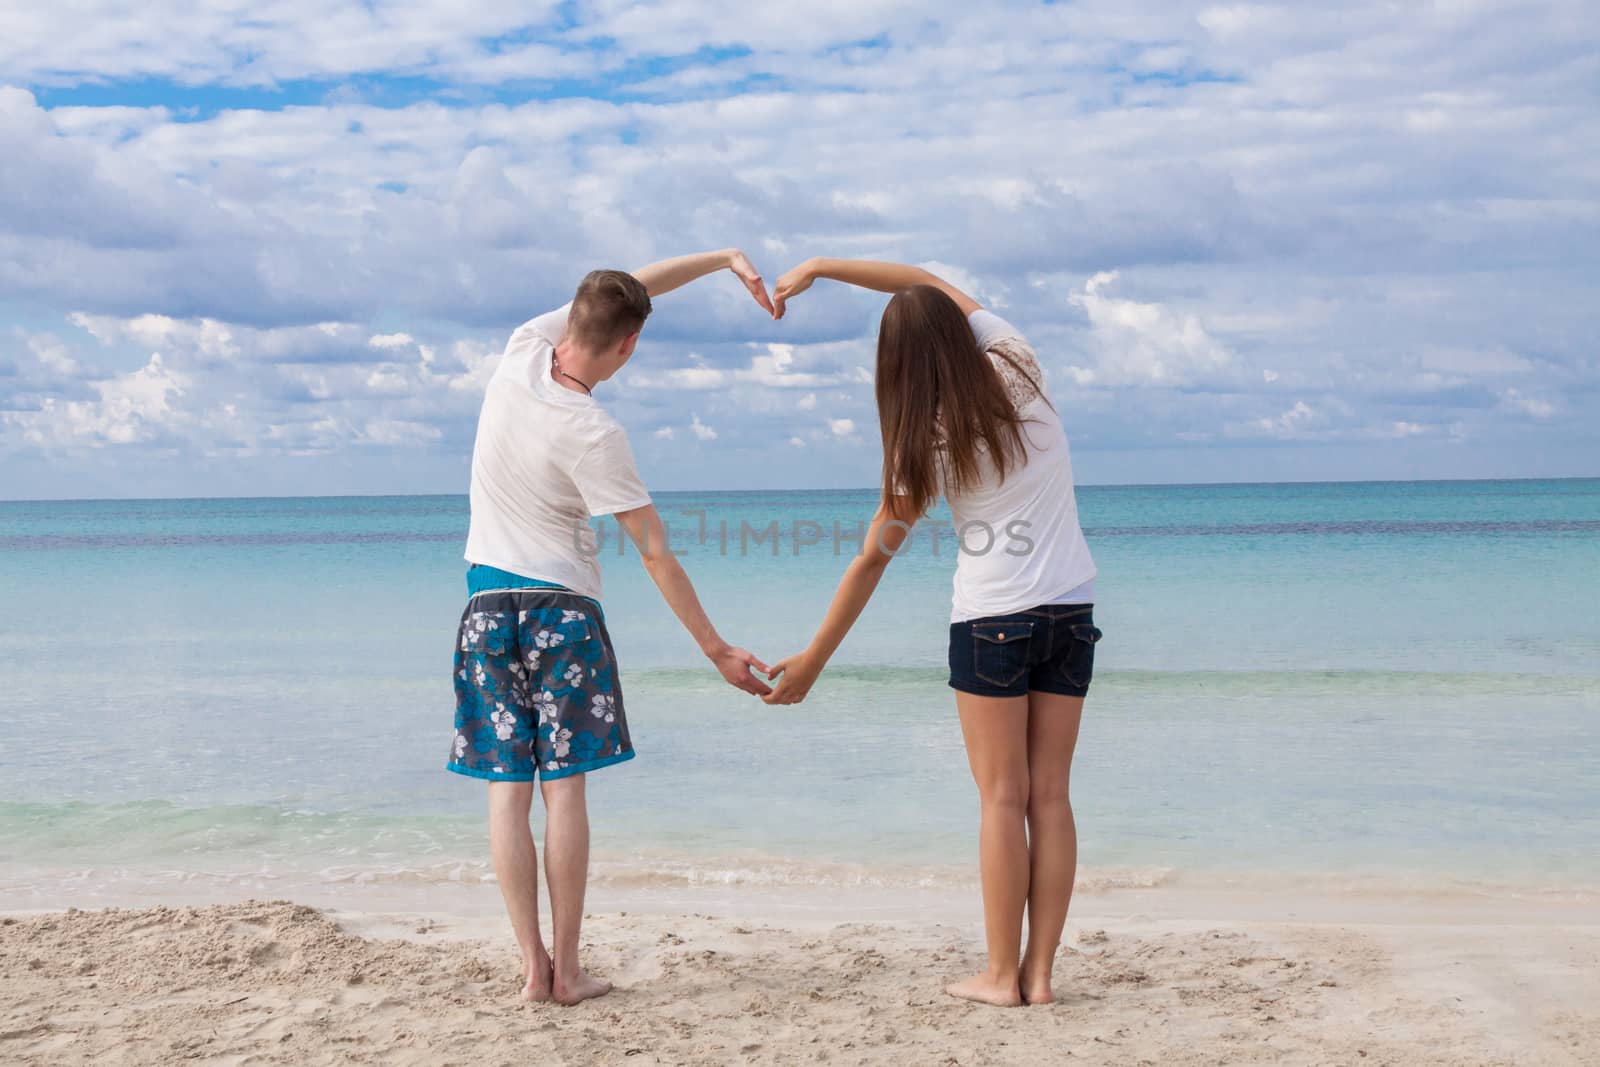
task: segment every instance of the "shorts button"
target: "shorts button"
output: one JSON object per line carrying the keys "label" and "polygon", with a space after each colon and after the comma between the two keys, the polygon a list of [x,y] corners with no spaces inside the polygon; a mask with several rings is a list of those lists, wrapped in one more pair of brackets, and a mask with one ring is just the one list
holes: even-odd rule
{"label": "shorts button", "polygon": [[1005,641],[1005,634],[1001,631],[997,636],[999,641]]}

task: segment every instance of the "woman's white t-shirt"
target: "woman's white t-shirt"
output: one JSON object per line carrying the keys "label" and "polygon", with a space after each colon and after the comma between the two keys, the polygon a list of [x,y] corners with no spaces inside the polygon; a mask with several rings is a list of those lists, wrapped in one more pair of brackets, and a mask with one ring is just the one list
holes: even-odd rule
{"label": "woman's white t-shirt", "polygon": [[[954,583],[952,622],[1009,614],[1048,604],[1092,602],[1095,566],[1079,525],[1070,452],[1064,428],[1056,411],[1028,379],[1043,389],[1043,379],[1032,347],[1011,324],[982,308],[968,316],[977,344],[995,365],[1017,410],[1024,419],[1025,463],[1010,468],[1002,482],[984,457],[985,474],[976,488],[957,494],[946,493],[960,545]],[[1002,352],[1023,369],[1021,374],[1003,357]]]}
{"label": "woman's white t-shirt", "polygon": [[588,518],[640,508],[650,503],[623,427],[591,397],[558,384],[550,377],[554,349],[565,337],[569,305],[529,321],[512,333],[499,367],[486,388],[473,454],[470,496],[471,515],[465,557],[472,562],[563,585],[577,593],[598,599],[602,590],[596,539]]}

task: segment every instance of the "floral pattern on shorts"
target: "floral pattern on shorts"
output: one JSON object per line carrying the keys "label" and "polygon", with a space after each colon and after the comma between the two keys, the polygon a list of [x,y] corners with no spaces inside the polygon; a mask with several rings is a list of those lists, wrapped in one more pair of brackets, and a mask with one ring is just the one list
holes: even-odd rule
{"label": "floral pattern on shorts", "polygon": [[469,601],[458,631],[455,656],[456,727],[447,768],[472,777],[509,781],[549,780],[596,769],[633,757],[611,642],[596,604],[574,594],[541,589],[482,592]]}

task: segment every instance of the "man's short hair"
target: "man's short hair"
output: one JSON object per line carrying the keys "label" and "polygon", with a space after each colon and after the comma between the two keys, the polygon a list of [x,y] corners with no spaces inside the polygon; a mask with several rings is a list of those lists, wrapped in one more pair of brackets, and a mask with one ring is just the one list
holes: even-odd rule
{"label": "man's short hair", "polygon": [[569,314],[568,331],[584,349],[598,353],[610,349],[629,335],[640,331],[652,308],[651,301],[644,285],[635,277],[625,271],[607,269],[591,271],[578,286]]}

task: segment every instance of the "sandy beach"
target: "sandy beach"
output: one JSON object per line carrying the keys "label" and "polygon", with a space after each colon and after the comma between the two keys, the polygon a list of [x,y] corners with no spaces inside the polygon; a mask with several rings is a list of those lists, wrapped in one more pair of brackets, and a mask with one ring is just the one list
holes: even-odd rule
{"label": "sandy beach", "polygon": [[603,892],[586,926],[588,966],[617,983],[613,995],[572,1009],[518,1002],[517,960],[488,885],[456,888],[468,905],[451,912],[325,910],[283,901],[9,914],[0,923],[0,1060],[7,1063],[446,1064],[994,1064],[1087,1063],[1594,1064],[1600,1060],[1600,911],[1591,899],[1495,899],[1473,894],[1270,897],[1164,888],[1089,894],[1080,899],[1058,962],[1056,1005],[1002,1011],[955,1002],[942,993],[944,983],[979,967],[981,933],[958,897],[916,901],[895,921],[865,901],[869,922],[843,919],[844,898],[805,903],[748,890],[666,894]]}

